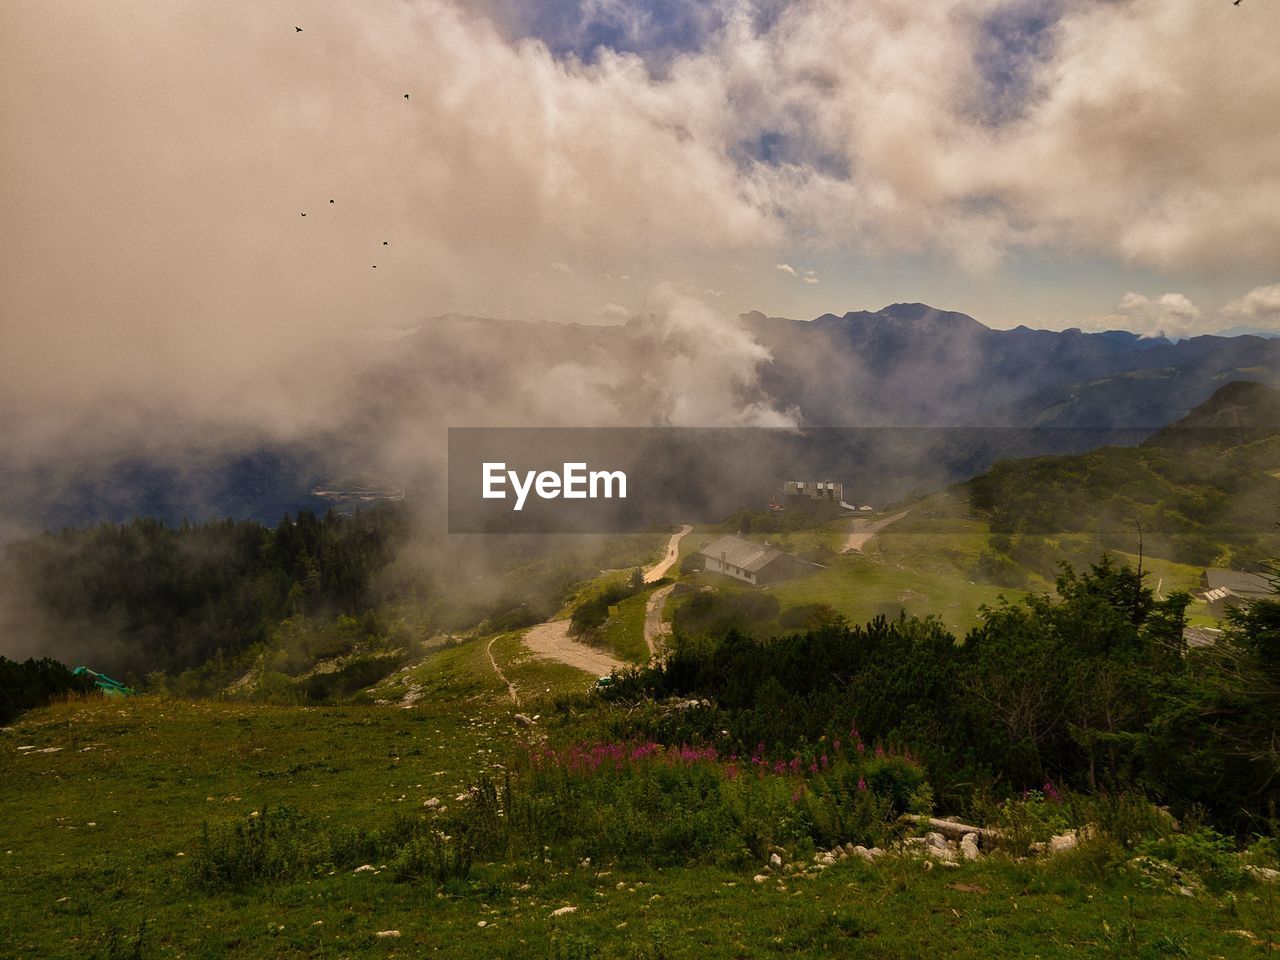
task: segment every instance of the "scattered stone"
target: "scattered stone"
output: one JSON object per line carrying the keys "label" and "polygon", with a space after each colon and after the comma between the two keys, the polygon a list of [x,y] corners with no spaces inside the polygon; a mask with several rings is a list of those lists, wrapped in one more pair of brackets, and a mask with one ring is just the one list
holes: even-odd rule
{"label": "scattered stone", "polygon": [[531,727],[534,723],[533,719],[522,713],[518,713],[514,715],[514,720],[517,725],[523,727]]}
{"label": "scattered stone", "polygon": [[770,866],[781,868],[783,864],[783,860],[778,853],[772,853],[769,859]]}
{"label": "scattered stone", "polygon": [[752,880],[756,883],[764,883],[769,879],[767,875],[762,873],[754,876]]}
{"label": "scattered stone", "polygon": [[437,797],[433,797],[423,802],[424,808],[434,809],[439,807],[441,803],[440,799]]}
{"label": "scattered stone", "polygon": [[960,852],[963,858],[970,861],[979,859],[980,855],[978,843],[978,834],[971,832],[962,837],[960,841]]}
{"label": "scattered stone", "polygon": [[1069,832],[1051,837],[1048,843],[1048,852],[1052,854],[1062,853],[1077,847],[1079,839],[1075,831],[1067,831]]}
{"label": "scattered stone", "polygon": [[579,909],[575,906],[564,906],[553,911],[550,915],[553,917],[565,915],[576,912]]}
{"label": "scattered stone", "polygon": [[401,931],[393,929],[389,930],[379,931],[374,934],[378,938],[397,938],[401,936]]}
{"label": "scattered stone", "polygon": [[486,920],[481,920],[477,922],[477,927],[482,928],[486,928],[488,924]]}
{"label": "scattered stone", "polygon": [[953,863],[958,859],[958,855],[954,847],[938,832],[931,832],[925,836],[924,852],[928,857],[946,863]]}
{"label": "scattered stone", "polygon": [[1265,882],[1275,882],[1280,881],[1280,870],[1253,865],[1246,865],[1244,868],[1245,873],[1257,880]]}
{"label": "scattered stone", "polygon": [[376,872],[376,868],[371,864],[365,864],[356,868],[353,872],[355,873],[372,872]]}

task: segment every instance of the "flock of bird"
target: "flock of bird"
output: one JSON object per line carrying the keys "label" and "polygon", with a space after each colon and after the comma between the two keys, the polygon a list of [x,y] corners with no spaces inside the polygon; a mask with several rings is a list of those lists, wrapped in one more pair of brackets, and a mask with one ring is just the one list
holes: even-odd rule
{"label": "flock of bird", "polygon": [[[296,33],[300,33],[303,32],[303,28],[296,25],[294,27]],[[406,100],[410,100],[410,94],[406,92],[402,97]],[[384,247],[389,246],[389,242],[385,240],[381,242]],[[329,204],[335,204],[335,200],[331,197],[328,201]],[[301,212],[300,216],[304,218],[307,216],[307,212]],[[373,264],[371,269],[377,269],[377,264]]]}

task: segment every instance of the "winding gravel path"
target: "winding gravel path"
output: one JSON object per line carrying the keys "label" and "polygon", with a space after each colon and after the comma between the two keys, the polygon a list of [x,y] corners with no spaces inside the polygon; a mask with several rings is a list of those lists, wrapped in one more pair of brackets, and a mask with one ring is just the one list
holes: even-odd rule
{"label": "winding gravel path", "polygon": [[856,518],[852,520],[852,527],[841,552],[862,552],[864,546],[874,535],[886,527],[906,516],[909,511],[904,511],[891,517],[874,520],[863,518]]}
{"label": "winding gravel path", "polygon": [[657,643],[660,638],[667,636],[669,632],[661,617],[663,608],[666,600],[674,588],[675,584],[669,584],[654,591],[648,599],[646,605],[643,632],[644,638],[649,650],[650,658],[655,660],[658,655]]}
{"label": "winding gravel path", "polygon": [[645,572],[643,579],[644,583],[653,583],[663,578],[679,558],[679,542],[693,530],[692,526],[687,524],[671,536],[663,559]]}
{"label": "winding gravel path", "polygon": [[548,621],[529,628],[522,638],[527,648],[536,655],[556,660],[600,677],[608,675],[615,669],[624,670],[628,665],[597,649],[571,639],[568,634],[570,626],[570,620]]}

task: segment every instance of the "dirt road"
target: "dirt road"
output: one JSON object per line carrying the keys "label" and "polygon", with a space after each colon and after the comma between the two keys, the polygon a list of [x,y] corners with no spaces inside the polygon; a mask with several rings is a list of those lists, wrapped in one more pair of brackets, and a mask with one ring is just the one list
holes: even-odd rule
{"label": "dirt road", "polygon": [[679,556],[679,544],[682,538],[692,531],[692,525],[683,525],[679,531],[671,536],[663,560],[646,571],[643,578],[645,583],[653,583],[663,578],[676,562]]}
{"label": "dirt road", "polygon": [[670,584],[654,591],[647,600],[643,629],[644,638],[648,647],[651,659],[657,658],[657,647],[659,639],[667,635],[668,631],[662,620],[661,615],[666,599],[674,588],[674,584]]}
{"label": "dirt road", "polygon": [[599,650],[571,639],[568,634],[570,624],[568,620],[546,622],[533,626],[525,633],[523,641],[528,649],[536,655],[555,660],[585,671],[599,677],[606,676],[615,669],[624,669],[627,665]]}
{"label": "dirt road", "polygon": [[869,539],[884,528],[906,516],[909,511],[904,511],[891,517],[876,519],[856,518],[852,520],[852,527],[841,552],[861,552]]}

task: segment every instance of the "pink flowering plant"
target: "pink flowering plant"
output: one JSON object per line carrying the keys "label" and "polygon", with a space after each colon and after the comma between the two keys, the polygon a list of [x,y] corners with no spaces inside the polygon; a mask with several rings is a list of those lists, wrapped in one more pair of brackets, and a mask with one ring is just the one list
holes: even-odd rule
{"label": "pink flowering plant", "polygon": [[527,820],[537,819],[538,809],[548,814],[537,828],[551,840],[567,845],[575,856],[603,856],[675,863],[692,857],[717,862],[746,862],[766,855],[769,845],[806,846],[850,841],[871,844],[881,841],[898,815],[929,803],[922,765],[906,749],[867,748],[854,733],[786,754],[770,752],[762,742],[745,755],[724,753],[712,745],[662,744],[652,740],[574,742],[533,747],[517,764],[514,792]]}

